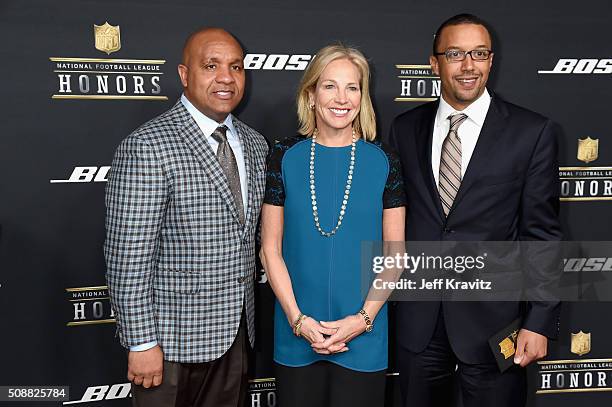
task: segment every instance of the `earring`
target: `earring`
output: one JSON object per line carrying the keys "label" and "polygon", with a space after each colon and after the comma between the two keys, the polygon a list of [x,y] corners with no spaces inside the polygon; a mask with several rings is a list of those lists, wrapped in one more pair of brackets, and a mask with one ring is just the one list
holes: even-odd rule
{"label": "earring", "polygon": [[315,106],[315,104],[313,103],[309,105],[309,108],[312,110],[314,110]]}

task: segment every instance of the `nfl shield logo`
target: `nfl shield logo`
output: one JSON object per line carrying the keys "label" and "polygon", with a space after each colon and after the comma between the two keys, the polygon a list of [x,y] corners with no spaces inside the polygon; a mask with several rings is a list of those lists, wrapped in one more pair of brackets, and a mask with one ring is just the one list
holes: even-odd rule
{"label": "nfl shield logo", "polygon": [[100,26],[94,24],[95,48],[99,50],[108,54],[118,51],[121,47],[120,34],[120,26],[111,26],[108,22],[104,22],[106,23]]}
{"label": "nfl shield logo", "polygon": [[571,336],[571,352],[580,356],[582,356],[590,352],[591,348],[591,333],[585,333],[582,331],[578,331],[580,332],[576,334],[572,333]]}
{"label": "nfl shield logo", "polygon": [[507,359],[513,355],[514,355],[515,351],[514,343],[510,338],[506,338],[501,342],[499,344],[500,348],[500,352],[504,357],[504,359]]}
{"label": "nfl shield logo", "polygon": [[591,139],[589,136],[585,139],[578,139],[578,146],[577,159],[586,163],[594,161],[598,158],[598,143],[599,139]]}

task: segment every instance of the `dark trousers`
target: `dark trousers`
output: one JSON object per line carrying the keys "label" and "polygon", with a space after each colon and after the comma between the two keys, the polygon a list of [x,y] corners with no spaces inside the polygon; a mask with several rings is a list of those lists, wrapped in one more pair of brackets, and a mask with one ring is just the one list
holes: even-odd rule
{"label": "dark trousers", "polygon": [[291,367],[275,364],[277,407],[338,407],[342,406],[351,407],[384,407],[385,397],[386,371],[368,372],[362,372],[348,369],[330,362],[320,361],[304,367]]}
{"label": "dark trousers", "polygon": [[495,362],[479,364],[466,364],[457,359],[451,348],[444,324],[442,311],[439,315],[433,336],[425,350],[419,353],[414,353],[400,346],[398,348],[399,375],[403,407],[448,407],[455,406],[459,397],[463,400],[463,407],[523,407],[526,402],[526,374],[525,369],[515,366],[501,374]]}
{"label": "dark trousers", "polygon": [[233,344],[227,352],[219,358],[213,361],[202,363],[180,363],[164,361],[162,385],[147,389],[132,384],[133,407],[243,407],[248,384],[247,375],[247,343],[244,313],[238,331]]}

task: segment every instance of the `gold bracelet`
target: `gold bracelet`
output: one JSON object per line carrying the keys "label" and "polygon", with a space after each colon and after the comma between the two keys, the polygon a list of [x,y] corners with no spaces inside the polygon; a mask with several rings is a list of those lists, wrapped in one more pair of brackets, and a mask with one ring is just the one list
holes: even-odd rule
{"label": "gold bracelet", "polygon": [[363,309],[361,309],[360,311],[359,309],[359,314],[361,314],[366,324],[366,326],[365,331],[369,333],[370,332],[373,330],[373,324],[367,312]]}
{"label": "gold bracelet", "polygon": [[293,324],[293,333],[297,336],[299,337],[300,335],[300,331],[303,320],[308,317],[305,314],[301,313],[300,313],[296,319]]}
{"label": "gold bracelet", "polygon": [[302,336],[301,335],[301,330],[302,322],[304,321],[300,321],[296,327],[295,331],[295,335],[298,337]]}

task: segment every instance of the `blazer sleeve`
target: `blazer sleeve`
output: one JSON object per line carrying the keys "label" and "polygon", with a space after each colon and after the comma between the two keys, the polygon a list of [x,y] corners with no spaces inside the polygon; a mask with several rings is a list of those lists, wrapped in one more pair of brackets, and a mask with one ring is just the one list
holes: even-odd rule
{"label": "blazer sleeve", "polygon": [[111,302],[117,323],[117,330],[121,343],[125,348],[157,340],[153,306],[152,285],[161,228],[167,203],[168,184],[163,170],[150,145],[133,134],[122,142],[115,153],[106,190],[106,237],[104,248],[107,268],[106,276]]}
{"label": "blazer sleeve", "polygon": [[523,327],[553,339],[558,336],[560,305],[556,291],[562,271],[560,265],[559,242],[562,238],[559,215],[558,141],[560,134],[560,127],[548,120],[542,129],[531,158],[523,189],[519,220],[519,239],[523,241],[522,248],[523,267],[527,272],[527,307]]}

